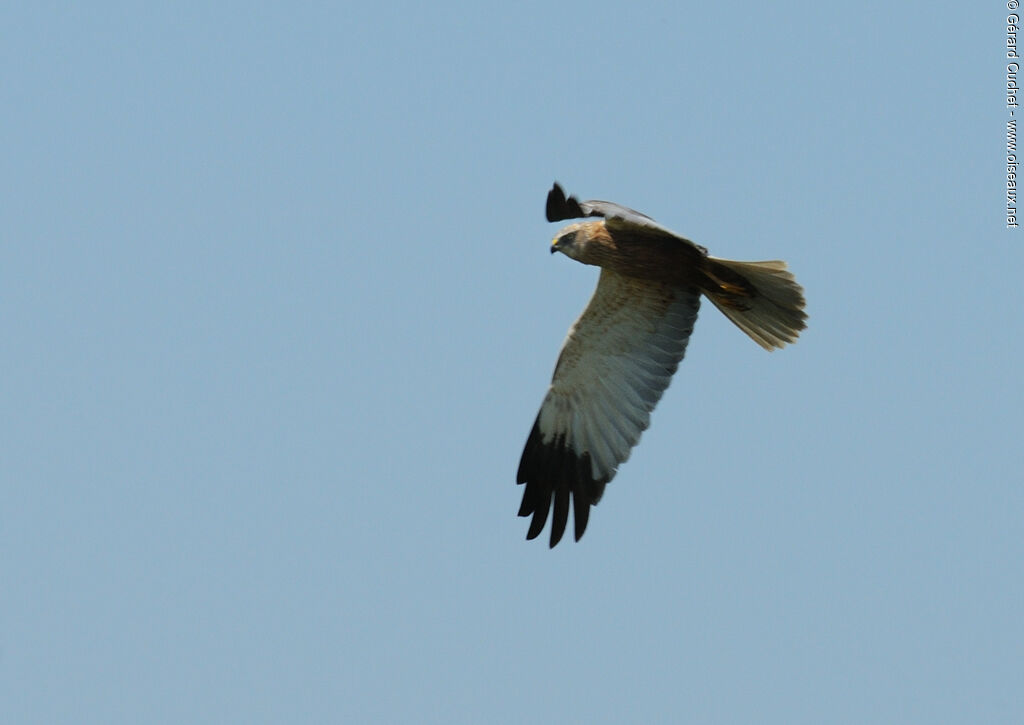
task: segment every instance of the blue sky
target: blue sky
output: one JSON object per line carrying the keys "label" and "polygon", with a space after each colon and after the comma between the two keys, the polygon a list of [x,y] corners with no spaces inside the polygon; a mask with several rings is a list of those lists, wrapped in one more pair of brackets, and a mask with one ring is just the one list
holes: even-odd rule
{"label": "blue sky", "polygon": [[[525,2],[494,8],[465,3],[430,5],[34,3],[0,10],[0,124],[5,142],[0,180],[0,544],[0,719],[10,723],[379,722],[1013,723],[1024,719],[1024,577],[1020,380],[1023,237],[1004,228],[1004,6],[791,3],[766,6]],[[597,271],[550,253],[543,197],[555,178],[574,194],[632,205],[726,258],[787,260],[808,294],[809,327],[796,346],[767,355],[706,304],[683,363],[632,458],[618,471],[580,543],[526,542],[514,471],[566,331],[592,293]]]}

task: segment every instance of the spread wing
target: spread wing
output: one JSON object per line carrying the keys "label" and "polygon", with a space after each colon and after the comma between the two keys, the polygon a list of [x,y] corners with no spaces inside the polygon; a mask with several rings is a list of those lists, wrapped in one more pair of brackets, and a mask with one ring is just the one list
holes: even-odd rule
{"label": "spread wing", "polygon": [[652,225],[656,227],[661,227],[653,219],[637,211],[615,203],[597,200],[579,202],[574,195],[567,198],[559,183],[555,182],[548,195],[546,206],[546,217],[549,222],[578,218],[591,217],[619,218],[633,222],[639,225]]}
{"label": "spread wing", "polygon": [[683,357],[699,308],[699,291],[629,278],[603,268],[594,295],[580,318],[574,323],[562,348],[551,383],[525,447],[516,480],[526,484],[519,516],[533,516],[527,538],[536,538],[544,528],[550,509],[554,510],[550,539],[552,548],[562,538],[567,522],[570,500],[573,506],[576,541],[584,534],[591,506],[598,502],[605,488],[649,424],[651,414]]}
{"label": "spread wing", "polygon": [[612,202],[593,200],[579,202],[574,195],[567,197],[559,184],[555,182],[548,194],[546,205],[546,217],[549,222],[588,217],[603,217],[611,231],[619,230],[631,233],[663,238],[667,236],[695,247],[703,254],[707,255],[707,250],[661,225],[645,214]]}

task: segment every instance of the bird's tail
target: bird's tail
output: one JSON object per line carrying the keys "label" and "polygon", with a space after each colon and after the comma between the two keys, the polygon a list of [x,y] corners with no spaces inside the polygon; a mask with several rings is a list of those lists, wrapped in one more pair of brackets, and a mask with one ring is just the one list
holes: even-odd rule
{"label": "bird's tail", "polygon": [[795,341],[800,331],[806,327],[805,301],[802,288],[795,280],[783,261],[742,262],[708,257],[702,291],[720,311],[756,342],[769,351]]}

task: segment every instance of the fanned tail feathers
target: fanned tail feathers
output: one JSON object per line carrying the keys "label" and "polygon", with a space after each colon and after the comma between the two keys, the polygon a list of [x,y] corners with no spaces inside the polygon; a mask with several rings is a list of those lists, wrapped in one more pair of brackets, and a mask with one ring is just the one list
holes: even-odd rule
{"label": "fanned tail feathers", "polygon": [[795,280],[783,261],[743,262],[707,257],[708,265],[705,271],[707,279],[701,290],[721,312],[756,342],[769,351],[794,342],[806,325],[805,302],[802,288]]}

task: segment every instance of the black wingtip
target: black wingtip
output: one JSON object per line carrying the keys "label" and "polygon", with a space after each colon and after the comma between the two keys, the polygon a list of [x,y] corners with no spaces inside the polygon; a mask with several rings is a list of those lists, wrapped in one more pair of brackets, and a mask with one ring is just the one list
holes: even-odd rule
{"label": "black wingtip", "polygon": [[546,205],[546,217],[549,222],[552,222],[575,218],[579,218],[585,216],[576,198],[571,196],[567,198],[561,186],[555,181],[552,188],[548,193]]}
{"label": "black wingtip", "polygon": [[577,455],[566,443],[563,435],[545,443],[540,432],[538,416],[524,448],[517,477],[517,483],[526,485],[518,515],[522,517],[532,516],[527,536],[531,541],[539,536],[550,518],[551,524],[549,548],[556,546],[562,539],[567,527],[570,509],[573,513],[574,523],[573,538],[579,542],[587,526],[591,506],[596,505],[602,494],[608,479],[596,480],[592,477],[590,454]]}

